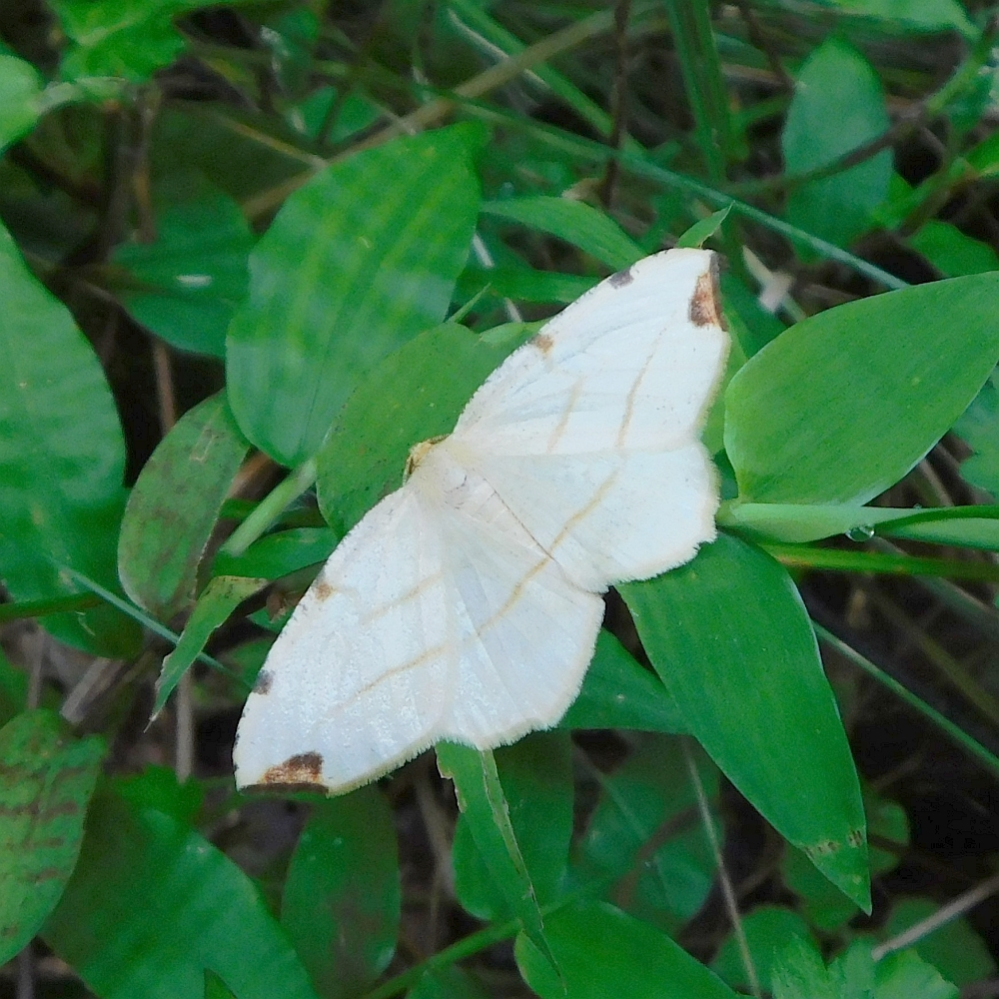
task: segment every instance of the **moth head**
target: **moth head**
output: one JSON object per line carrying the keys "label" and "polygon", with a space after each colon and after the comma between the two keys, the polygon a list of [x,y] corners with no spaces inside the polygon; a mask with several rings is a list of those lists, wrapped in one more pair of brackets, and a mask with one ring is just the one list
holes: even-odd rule
{"label": "moth head", "polygon": [[439,443],[446,438],[447,435],[439,435],[416,444],[410,450],[406,462],[404,473],[404,481],[407,480],[426,457],[429,452]]}

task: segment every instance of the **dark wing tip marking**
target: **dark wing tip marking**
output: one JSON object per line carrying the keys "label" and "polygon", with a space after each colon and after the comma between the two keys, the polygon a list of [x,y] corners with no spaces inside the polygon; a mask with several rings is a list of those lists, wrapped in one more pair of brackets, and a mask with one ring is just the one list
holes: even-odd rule
{"label": "dark wing tip marking", "polygon": [[263,775],[257,787],[272,788],[276,786],[312,789],[325,786],[322,780],[323,757],[317,752],[308,752],[292,756],[283,763],[268,768]]}
{"label": "dark wing tip marking", "polygon": [[608,278],[608,282],[612,287],[617,288],[623,287],[629,285],[634,279],[632,272],[632,267],[617,272]]}
{"label": "dark wing tip marking", "polygon": [[253,694],[266,695],[270,690],[273,680],[273,673],[263,668],[258,674],[252,689]]}
{"label": "dark wing tip marking", "polygon": [[725,327],[721,304],[718,280],[718,270],[716,258],[712,258],[710,269],[698,277],[690,304],[689,315],[690,321],[696,326],[714,325],[724,329]]}

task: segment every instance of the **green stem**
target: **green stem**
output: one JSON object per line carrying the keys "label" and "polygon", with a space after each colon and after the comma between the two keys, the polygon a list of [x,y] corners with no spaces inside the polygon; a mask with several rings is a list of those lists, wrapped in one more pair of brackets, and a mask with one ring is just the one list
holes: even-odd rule
{"label": "green stem", "polygon": [[250,545],[264,534],[290,504],[315,483],[317,475],[316,459],[309,459],[275,487],[246,518],[232,534],[220,550],[227,555],[234,556],[242,555]]}
{"label": "green stem", "polygon": [[763,543],[761,547],[787,567],[793,568],[915,576],[922,575],[999,582],[999,565],[985,562],[967,562],[953,559],[901,556],[861,551],[857,552],[795,544]]}
{"label": "green stem", "polygon": [[999,759],[961,729],[872,662],[825,628],[813,622],[815,630],[820,639],[866,673],[908,705],[931,722],[960,747],[981,763],[995,775],[999,775]]}

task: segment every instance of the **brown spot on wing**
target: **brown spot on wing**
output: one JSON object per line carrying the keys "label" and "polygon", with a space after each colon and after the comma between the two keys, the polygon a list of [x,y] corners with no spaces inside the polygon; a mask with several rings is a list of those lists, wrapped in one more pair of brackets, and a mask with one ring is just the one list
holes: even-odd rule
{"label": "brown spot on wing", "polygon": [[548,334],[542,332],[537,334],[529,341],[531,345],[535,347],[543,354],[547,355],[552,349],[554,342]]}
{"label": "brown spot on wing", "polygon": [[725,328],[722,313],[718,283],[718,271],[716,258],[712,258],[711,266],[708,271],[700,276],[697,280],[690,305],[689,316],[692,323],[697,326],[714,325]]}
{"label": "brown spot on wing", "polygon": [[608,282],[612,287],[619,288],[629,285],[634,279],[631,266],[614,274],[608,278]]}
{"label": "brown spot on wing", "polygon": [[312,592],[316,599],[321,603],[327,601],[336,589],[319,576],[312,585]]}
{"label": "brown spot on wing", "polygon": [[252,692],[261,695],[266,695],[271,688],[273,677],[272,673],[266,669],[262,669],[258,674],[253,686]]}
{"label": "brown spot on wing", "polygon": [[259,787],[291,787],[309,789],[325,786],[322,781],[322,770],[323,758],[317,751],[294,755],[283,763],[270,767],[262,776]]}

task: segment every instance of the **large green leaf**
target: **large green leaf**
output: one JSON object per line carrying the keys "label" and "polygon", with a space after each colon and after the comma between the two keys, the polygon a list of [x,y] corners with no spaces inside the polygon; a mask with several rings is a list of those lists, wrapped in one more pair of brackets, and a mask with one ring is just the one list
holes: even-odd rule
{"label": "large green leaf", "polygon": [[494,882],[504,894],[510,911],[519,919],[525,931],[541,954],[549,958],[538,894],[512,822],[510,806],[501,783],[495,759],[491,752],[481,752],[453,743],[441,742],[436,747],[439,768],[442,775],[454,781],[458,804],[483,862]]}
{"label": "large green leaf", "polygon": [[[786,169],[792,176],[824,167],[886,131],[890,123],[878,76],[864,57],[847,43],[835,37],[822,44],[801,67],[781,138]],[[805,230],[843,246],[870,227],[874,210],[885,200],[892,172],[892,152],[885,150],[846,170],[808,183],[791,192],[787,206],[788,220]]]}
{"label": "large green leaf", "polygon": [[735,994],[712,972],[666,935],[606,903],[584,902],[559,910],[546,919],[546,933],[562,975],[561,981],[525,934],[517,939],[515,952],[517,961],[525,980],[542,999],[735,999]]}
{"label": "large green leaf", "polygon": [[230,860],[195,831],[162,812],[133,805],[109,790],[96,795],[88,818],[85,838],[75,873],[41,935],[101,999],[201,999],[206,968],[216,973],[240,999],[317,999],[304,968],[252,881]]}
{"label": "large green leaf", "polygon": [[[512,830],[535,894],[542,905],[555,900],[563,887],[573,820],[573,787],[570,739],[564,733],[535,733],[512,745],[497,749],[494,754]],[[456,892],[464,907],[480,917],[499,918],[517,911],[510,905],[509,887],[496,879],[505,867],[506,858],[500,858],[500,864],[483,854],[478,844],[483,842],[482,832],[474,827],[481,814],[473,810],[461,813],[456,831],[453,852]]]}
{"label": "large green leaf", "polygon": [[[116,588],[115,549],[125,494],[122,484],[126,454],[116,407],[96,356],[69,313],[29,272],[9,233],[0,226],[0,298],[5,312],[0,336],[0,575],[14,599],[42,599],[73,591],[50,559],[75,569],[108,588]],[[138,642],[138,630],[117,611],[103,604],[75,615],[63,614],[44,617],[44,625],[61,640],[99,654],[131,654]]]}
{"label": "large green leaf", "polygon": [[463,268],[477,217],[480,192],[470,159],[481,143],[481,131],[470,126],[455,126],[401,139],[332,164],[289,198],[250,257],[250,295],[233,319],[228,340],[229,389],[233,409],[244,432],[257,446],[284,464],[295,465],[314,454],[357,381],[394,348],[445,318],[457,277]]}
{"label": "large green leaf", "polygon": [[425,331],[382,360],[359,384],[338,416],[327,441],[317,457],[319,504],[327,521],[344,532],[355,524],[376,502],[401,485],[408,449],[421,441],[449,433],[472,394],[499,363],[523,341],[530,327],[514,323],[480,336],[457,324],[444,324]]}
{"label": "large green leaf", "polygon": [[739,482],[740,499],[773,503],[864,503],[900,479],[954,423],[980,389],[999,358],[999,325],[995,313],[999,275],[985,274],[943,281],[880,295],[834,308],[796,324],[750,359],[733,378],[726,392],[725,446]]}
{"label": "large green leaf", "polygon": [[282,898],[281,919],[318,992],[327,999],[344,999],[364,993],[392,959],[399,929],[400,889],[396,836],[391,809],[376,787],[367,787],[341,798],[315,803],[292,856]]}
{"label": "large green leaf", "polygon": [[620,587],[651,660],[695,736],[735,785],[786,838],[803,849],[822,872],[865,910],[870,905],[864,815],[859,783],[832,691],[823,672],[814,634],[799,595],[787,573],[776,561],[751,545],[723,535],[686,565],[649,581]]}
{"label": "large green leaf", "polygon": [[194,601],[199,565],[222,506],[249,445],[236,426],[222,393],[206,400],[183,416],[165,437],[143,469],[130,496],[122,523],[118,549],[119,575],[126,592],[138,604],[165,621]]}
{"label": "large green leaf", "polygon": [[98,738],[76,740],[68,736],[60,719],[53,713],[40,710],[19,715],[0,730],[0,963],[6,962],[30,941],[55,906],[73,870],[80,848],[87,805],[98,776],[104,747]]}

